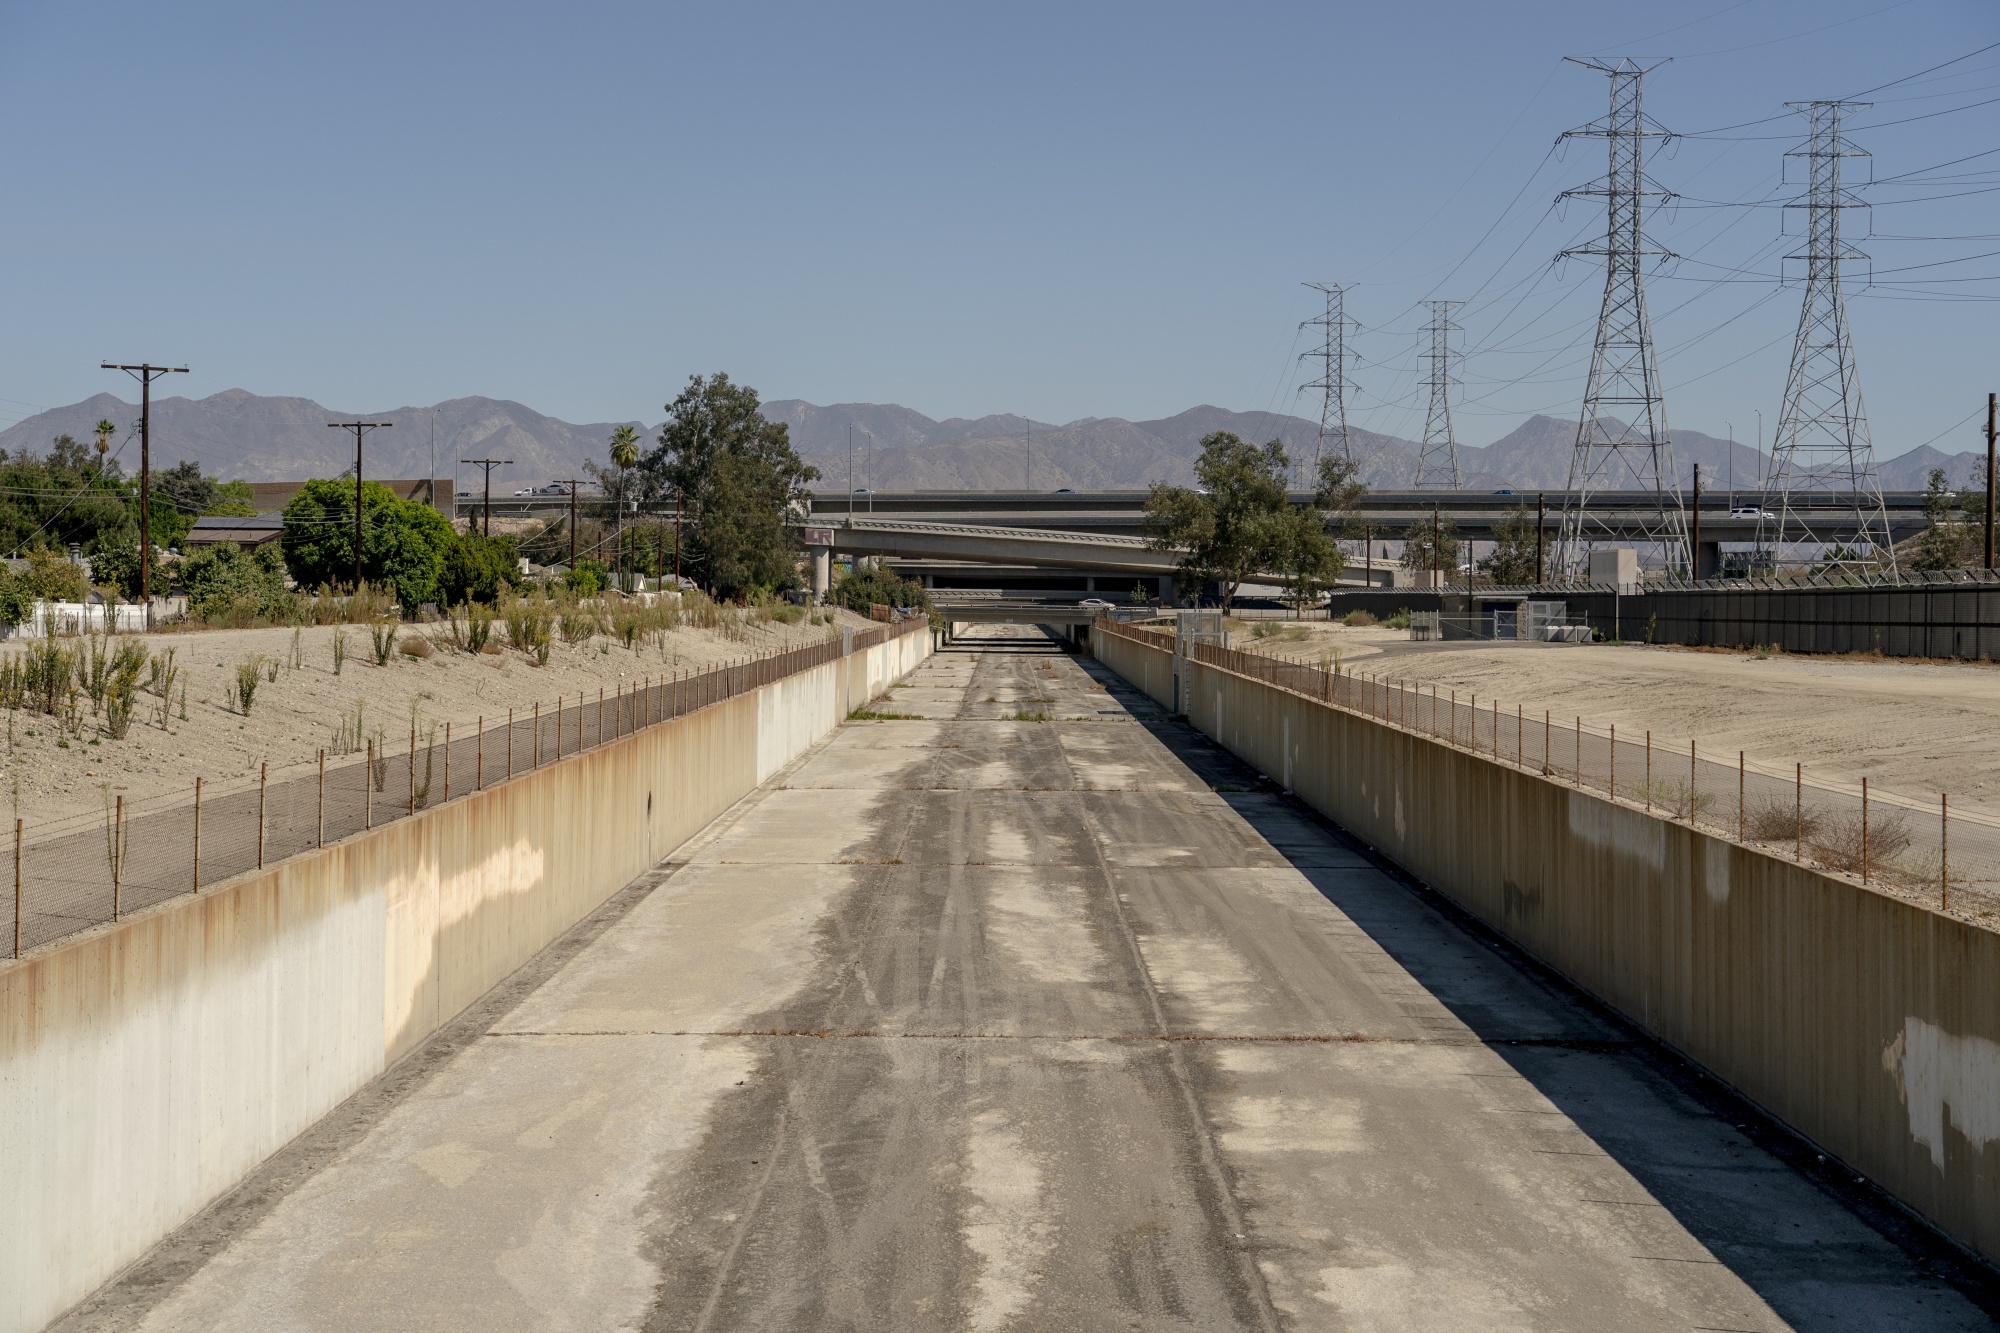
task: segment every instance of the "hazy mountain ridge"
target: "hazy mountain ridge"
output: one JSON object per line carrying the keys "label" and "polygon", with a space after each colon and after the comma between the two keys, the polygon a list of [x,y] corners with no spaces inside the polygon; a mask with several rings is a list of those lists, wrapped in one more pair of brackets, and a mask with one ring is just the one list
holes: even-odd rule
{"label": "hazy mountain ridge", "polygon": [[[873,489],[1141,489],[1156,481],[1187,484],[1204,435],[1226,429],[1257,443],[1277,437],[1302,464],[1312,456],[1318,423],[1297,416],[1200,406],[1160,419],[1086,418],[1060,425],[1005,414],[937,421],[901,405],[772,400],[761,406],[766,417],[786,424],[800,453],[821,468],[825,490],[847,487],[849,427],[853,429],[853,485]],[[186,457],[223,476],[265,481],[336,475],[352,465],[352,435],[326,427],[332,421],[360,419],[396,422],[367,436],[364,471],[376,477],[428,475],[434,447],[438,474],[458,476],[460,489],[472,489],[480,474],[459,459],[497,456],[514,462],[493,472],[496,492],[578,475],[585,460],[604,460],[607,437],[618,423],[638,426],[649,449],[660,428],[639,422],[574,424],[541,414],[517,402],[475,396],[361,414],[329,409],[311,400],[230,390],[200,399],[170,396],[154,400],[154,463],[165,468]],[[1477,489],[1547,490],[1567,486],[1577,425],[1573,421],[1535,415],[1491,445],[1459,447],[1464,485]],[[88,442],[97,419],[108,418],[120,427],[113,446],[128,472],[137,471],[137,406],[107,393],[25,419],[0,434],[0,449],[43,452],[60,433]],[[1672,439],[1683,486],[1699,461],[1708,495],[1728,488],[1732,460],[1737,490],[1753,490],[1767,460],[1752,447],[1689,430],[1675,430]],[[1419,444],[1357,428],[1350,431],[1365,482],[1376,489],[1406,489],[1414,480]],[[1948,456],[1927,445],[1878,464],[1885,490],[1922,490],[1932,467],[1944,467],[1955,486],[1971,484],[1984,460],[1970,451]]]}

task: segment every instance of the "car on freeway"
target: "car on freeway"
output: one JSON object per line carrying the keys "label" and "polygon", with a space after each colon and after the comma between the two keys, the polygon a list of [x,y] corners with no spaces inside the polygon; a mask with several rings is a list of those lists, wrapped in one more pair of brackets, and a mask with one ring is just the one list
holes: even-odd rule
{"label": "car on freeway", "polygon": [[1056,489],[1053,493],[1056,494],[1074,494],[1075,492],[1072,488],[1065,487]]}
{"label": "car on freeway", "polygon": [[1516,490],[1512,488],[1499,488],[1491,493],[1495,495],[1508,496],[1517,494]]}
{"label": "car on freeway", "polygon": [[1078,603],[1079,607],[1086,609],[1099,610],[1110,610],[1113,605],[1110,601],[1100,598],[1092,597],[1084,599]]}
{"label": "car on freeway", "polygon": [[1729,512],[1729,517],[1737,519],[1758,519],[1777,516],[1776,515],[1755,505],[1734,507]]}

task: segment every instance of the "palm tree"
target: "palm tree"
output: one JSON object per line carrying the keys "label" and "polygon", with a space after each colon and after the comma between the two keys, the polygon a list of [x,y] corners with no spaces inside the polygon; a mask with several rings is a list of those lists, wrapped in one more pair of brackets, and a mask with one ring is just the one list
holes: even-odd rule
{"label": "palm tree", "polygon": [[93,428],[96,435],[95,447],[98,458],[100,476],[103,472],[109,445],[109,438],[117,429],[109,419],[101,419]]}
{"label": "palm tree", "polygon": [[618,546],[619,566],[622,580],[624,576],[624,551],[622,539],[622,525],[629,471],[639,460],[639,435],[631,425],[620,425],[614,428],[609,441],[609,455],[612,462],[619,470],[619,480],[617,492],[618,523],[615,529]]}

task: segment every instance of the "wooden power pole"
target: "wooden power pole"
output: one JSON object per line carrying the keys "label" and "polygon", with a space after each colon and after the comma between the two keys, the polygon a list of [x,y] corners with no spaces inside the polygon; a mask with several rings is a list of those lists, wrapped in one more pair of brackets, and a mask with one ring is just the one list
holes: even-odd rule
{"label": "wooden power pole", "polygon": [[363,436],[372,429],[394,426],[389,422],[373,422],[353,421],[329,423],[327,427],[354,431],[355,439],[354,591],[358,594],[362,585],[364,524],[362,500],[363,466]]}
{"label": "wooden power pole", "polygon": [[140,427],[141,452],[140,469],[140,595],[147,630],[152,628],[152,610],[150,592],[150,386],[153,380],[169,373],[187,373],[188,367],[156,366],[146,363],[136,365],[109,363],[102,363],[100,368],[120,370],[133,375],[142,385],[142,411]]}

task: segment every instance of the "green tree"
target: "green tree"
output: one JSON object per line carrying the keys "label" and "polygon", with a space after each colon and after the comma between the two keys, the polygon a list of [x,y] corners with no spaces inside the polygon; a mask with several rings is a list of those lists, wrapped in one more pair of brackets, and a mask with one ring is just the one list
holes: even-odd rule
{"label": "green tree", "polygon": [[107,460],[110,436],[116,432],[116,426],[108,419],[100,419],[93,428],[95,436],[95,450],[98,462],[98,472],[103,472]]}
{"label": "green tree", "polygon": [[1405,568],[1415,573],[1426,574],[1435,569],[1441,571],[1447,580],[1457,570],[1460,550],[1450,516],[1439,513],[1433,521],[1421,521],[1406,532],[1402,563]]}
{"label": "green tree", "polygon": [[242,603],[253,616],[269,616],[281,608],[287,596],[283,556],[276,544],[264,544],[247,553],[234,542],[222,542],[193,551],[179,562],[177,581],[187,594],[190,614],[197,619],[211,619]]}
{"label": "green tree", "polygon": [[1223,608],[1227,611],[1242,583],[1250,576],[1273,567],[1292,527],[1285,522],[1289,461],[1279,440],[1258,447],[1229,432],[1218,431],[1204,437],[1194,469],[1199,487],[1187,488],[1156,482],[1145,505],[1144,525],[1155,549],[1180,553],[1178,568],[1182,580],[1197,588],[1211,581],[1220,584]]}
{"label": "green tree", "polygon": [[93,451],[66,434],[55,438],[45,458],[25,449],[10,455],[0,451],[0,550],[20,557],[39,545],[65,551],[73,545],[93,554],[123,542],[137,547],[137,487],[122,475],[116,460],[100,461]]}
{"label": "green tree", "polygon": [[1272,555],[1270,568],[1283,578],[1284,598],[1298,613],[1319,604],[1344,569],[1344,556],[1329,533],[1324,518],[1315,508],[1291,505],[1272,518]]}
{"label": "green tree", "polygon": [[1910,558],[1910,568],[1919,571],[1942,571],[1965,567],[1970,563],[1971,527],[1961,518],[1960,507],[1962,498],[1952,493],[1944,469],[1934,468],[1929,471],[1924,504],[1928,527],[1916,539]]}
{"label": "green tree", "polygon": [[668,417],[655,448],[638,464],[646,485],[656,492],[677,491],[683,499],[687,531],[684,558],[720,596],[730,597],[797,586],[796,556],[786,518],[807,499],[805,487],[821,473],[798,457],[791,445],[787,427],[762,417],[755,389],[733,384],[725,373],[706,378],[697,375],[667,408]]}
{"label": "green tree", "polygon": [[1497,586],[1533,584],[1539,567],[1538,552],[1543,548],[1546,538],[1538,530],[1534,515],[1524,506],[1516,506],[1507,513],[1495,530],[1495,551],[1489,558],[1479,562],[1479,568],[1487,574]]}
{"label": "green tree", "polygon": [[[429,505],[401,499],[380,483],[366,482],[362,489],[362,578],[372,584],[392,588],[406,610],[438,599],[445,557],[456,535],[448,521]],[[283,557],[292,576],[301,587],[349,586],[354,578],[354,484],[347,480],[314,479],[307,482],[284,510]]]}
{"label": "green tree", "polygon": [[469,531],[462,534],[455,533],[446,551],[438,585],[444,605],[457,606],[469,601],[491,604],[497,602],[503,590],[518,587],[521,581],[518,569],[519,554],[514,538],[506,535],[488,537]]}

